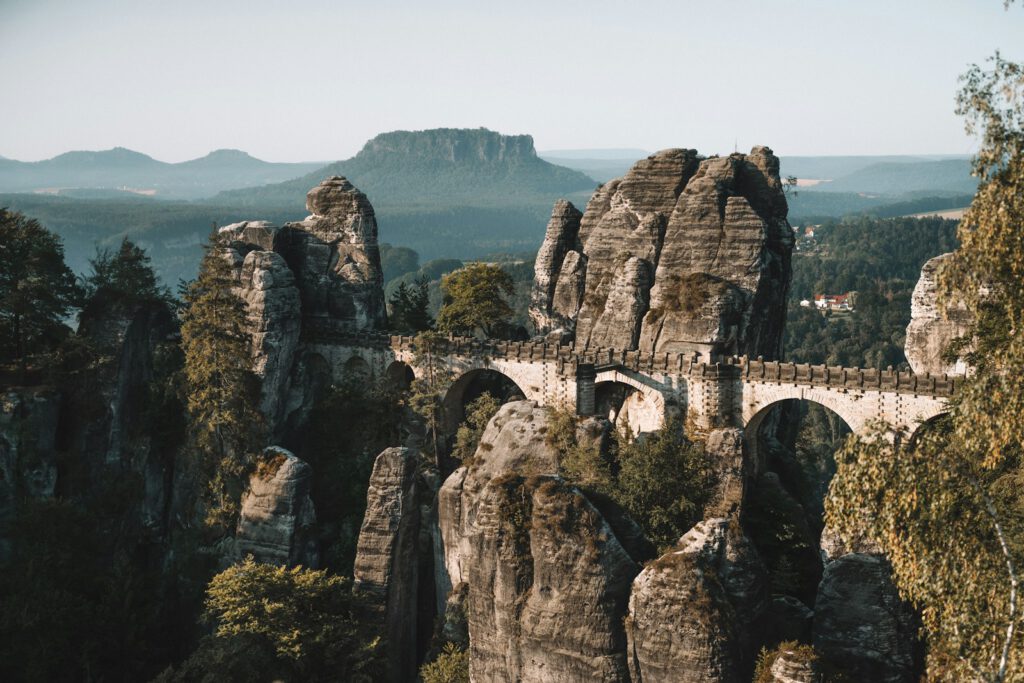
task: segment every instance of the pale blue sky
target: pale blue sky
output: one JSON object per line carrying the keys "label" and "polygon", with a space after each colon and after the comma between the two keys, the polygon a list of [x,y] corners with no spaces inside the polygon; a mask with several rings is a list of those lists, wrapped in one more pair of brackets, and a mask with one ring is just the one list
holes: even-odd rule
{"label": "pale blue sky", "polygon": [[958,75],[999,48],[1011,59],[1024,60],[1024,8],[1003,9],[1001,0],[772,0],[606,2],[602,0],[485,2],[478,1],[297,0],[0,0],[0,156],[33,161],[69,150],[125,146],[171,162],[200,156],[215,148],[239,148],[271,161],[325,160],[350,157],[371,136],[387,130],[483,126],[506,133],[531,133],[539,149],[687,146],[712,154],[765,143],[783,155],[968,153],[974,150],[952,108]]}

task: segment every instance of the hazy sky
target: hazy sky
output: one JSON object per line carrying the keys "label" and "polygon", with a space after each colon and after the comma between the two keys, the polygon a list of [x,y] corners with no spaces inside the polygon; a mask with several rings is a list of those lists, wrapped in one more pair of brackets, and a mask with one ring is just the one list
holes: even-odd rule
{"label": "hazy sky", "polygon": [[1001,0],[827,0],[515,1],[261,0],[0,0],[0,156],[33,161],[73,149],[128,147],[171,162],[200,156],[215,148],[238,148],[274,162],[349,158],[369,137],[387,130],[482,126],[506,133],[531,133],[539,149],[614,147],[695,147],[708,154],[766,143],[781,155],[967,153],[974,150],[952,108],[958,75],[999,48],[1010,58],[1024,61],[1024,8],[1003,9]]}

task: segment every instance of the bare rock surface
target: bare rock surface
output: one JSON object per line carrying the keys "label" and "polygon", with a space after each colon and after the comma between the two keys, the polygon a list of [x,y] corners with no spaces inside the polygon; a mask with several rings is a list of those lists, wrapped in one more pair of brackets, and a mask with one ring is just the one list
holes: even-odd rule
{"label": "bare rock surface", "polygon": [[749,664],[751,639],[748,629],[761,613],[766,597],[764,569],[751,544],[727,518],[714,518],[699,523],[680,539],[677,547],[646,567],[634,581],[629,604],[629,664],[633,682],[647,683],[672,682],[740,681]]}
{"label": "bare rock surface", "polygon": [[283,448],[269,446],[261,455],[260,464],[250,478],[248,487],[242,497],[240,515],[235,536],[237,553],[242,557],[252,554],[257,561],[284,566],[302,565],[315,568],[319,562],[315,534],[316,515],[310,493],[312,470],[310,466]]}
{"label": "bare rock surface", "polygon": [[398,682],[411,680],[415,675],[420,636],[419,629],[421,603],[426,602],[431,617],[433,613],[433,595],[420,596],[420,588],[433,582],[433,558],[429,529],[424,535],[424,526],[431,524],[429,509],[436,493],[438,483],[418,450],[395,447],[383,450],[375,459],[367,494],[367,507],[358,540],[354,569],[354,591],[365,595],[374,606],[381,621],[372,627],[379,629],[385,641],[389,680]]}
{"label": "bare rock surface", "polygon": [[[572,231],[554,218],[563,214],[557,205],[536,265],[537,279],[531,302],[531,314],[539,334],[575,327],[576,344],[653,351],[690,351],[775,356],[780,352],[793,239],[786,217],[787,209],[776,157],[767,147],[755,147],[750,153],[702,159],[695,150],[667,149],[637,163],[623,178],[611,181],[595,191],[580,222],[576,244],[570,239]],[[551,279],[557,271],[558,279],[552,288]]]}
{"label": "bare rock surface", "polygon": [[458,469],[444,484],[439,497],[439,514],[449,574],[453,584],[467,584],[466,613],[471,656],[471,678],[475,681],[628,681],[624,622],[630,584],[639,569],[598,509],[580,492],[557,477],[557,453],[545,441],[548,412],[531,401],[520,401],[504,405],[486,428],[472,466]]}
{"label": "bare rock surface", "polygon": [[776,683],[819,683],[822,679],[821,675],[817,673],[813,664],[790,650],[781,652],[770,668],[771,679]]}
{"label": "bare rock surface", "polygon": [[945,311],[939,307],[936,278],[938,270],[952,254],[944,254],[931,259],[924,264],[911,298],[911,321],[906,330],[905,353],[913,371],[918,374],[963,374],[969,369],[962,357],[950,363],[942,358],[943,354],[952,341],[966,334],[973,322],[973,317],[963,304],[956,302]]}
{"label": "bare rock surface", "polygon": [[573,329],[573,319],[564,313],[574,313],[578,308],[577,300],[581,294],[582,278],[575,278],[567,272],[564,276],[565,283],[560,297],[556,295],[557,286],[563,279],[563,271],[569,253],[573,254],[568,266],[570,270],[579,269],[581,246],[579,240],[579,230],[582,214],[572,203],[560,199],[554,206],[542,245],[536,257],[534,282],[531,298],[530,315],[535,328],[549,331]]}
{"label": "bare rock surface", "polygon": [[287,224],[279,248],[295,274],[301,297],[304,322],[336,330],[349,331],[385,328],[386,322],[382,272],[377,238],[378,231],[374,210],[367,198],[344,177],[332,176],[307,193],[307,209],[312,213],[304,221]]}
{"label": "bare rock surface", "polygon": [[240,272],[239,294],[246,304],[247,319],[252,338],[253,371],[261,378],[260,406],[270,425],[277,425],[283,416],[284,406],[281,398],[287,395],[289,378],[300,335],[301,313],[299,293],[294,276],[281,255],[271,251],[256,250],[248,253],[244,258]]}
{"label": "bare rock surface", "polygon": [[856,679],[892,683],[915,680],[915,647],[917,632],[914,616],[909,606],[901,601],[892,582],[888,563],[882,556],[862,553],[848,553],[826,564],[815,604],[813,631],[814,646],[824,659],[848,670]]}

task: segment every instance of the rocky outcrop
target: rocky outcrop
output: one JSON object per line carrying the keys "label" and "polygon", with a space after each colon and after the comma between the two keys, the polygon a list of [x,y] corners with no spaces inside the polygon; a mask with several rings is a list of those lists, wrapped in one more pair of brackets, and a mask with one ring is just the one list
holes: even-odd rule
{"label": "rocky outcrop", "polygon": [[785,649],[778,654],[770,669],[771,680],[775,683],[819,683],[823,677],[816,671],[815,663],[794,649]]}
{"label": "rocky outcrop", "polygon": [[59,396],[53,390],[11,389],[0,395],[0,563],[7,559],[9,541],[3,534],[16,514],[19,503],[27,499],[45,499],[54,495],[57,478],[57,457],[56,442],[60,404]]}
{"label": "rocky outcrop", "polygon": [[755,147],[750,154],[701,159],[695,150],[667,149],[637,163],[624,177],[605,184],[593,195],[581,220],[576,241],[572,239],[572,222],[563,218],[564,208],[557,206],[538,258],[536,284],[531,301],[531,315],[540,334],[575,328],[576,344],[653,351],[720,353],[777,356],[780,351],[793,241],[776,157],[767,147]]}
{"label": "rocky outcrop", "polygon": [[302,393],[317,382],[301,382],[301,386],[293,387],[295,377],[304,375],[299,350],[301,336],[386,328],[386,316],[375,213],[366,196],[344,178],[336,175],[323,181],[307,193],[307,208],[311,213],[305,220],[276,227],[264,221],[246,221],[222,227],[218,234],[226,256],[234,265],[238,294],[245,302],[252,347],[253,369],[261,379],[261,407],[275,440],[281,441],[288,429],[298,429],[302,420],[289,419],[292,412],[308,408],[311,397]]}
{"label": "rocky outcrop", "polygon": [[[374,622],[384,639],[387,655],[388,679],[397,682],[409,681],[415,677],[417,657],[423,650],[430,633],[431,617],[434,611],[432,536],[429,528],[434,521],[431,509],[439,484],[436,473],[416,450],[408,448],[389,448],[377,455],[370,479],[367,497],[367,507],[358,540],[354,569],[353,591],[365,595],[377,613]],[[422,619],[421,614],[425,609],[428,619]]]}
{"label": "rocky outcrop", "polygon": [[241,510],[235,537],[237,553],[241,558],[251,554],[259,562],[286,566],[301,565],[314,568],[319,564],[315,532],[316,515],[310,493],[312,470],[310,466],[283,448],[267,447],[261,455],[256,470],[250,477],[248,487],[241,499]]}
{"label": "rocky outcrop", "polygon": [[854,679],[896,683],[915,680],[917,631],[915,617],[910,607],[901,601],[892,582],[889,564],[882,556],[863,553],[848,553],[826,564],[815,604],[813,631],[814,647],[825,661],[852,675]]}
{"label": "rocky outcrop", "polygon": [[630,583],[640,568],[600,512],[584,495],[557,477],[558,455],[545,439],[548,412],[531,401],[504,404],[483,433],[472,468],[459,468],[444,484],[439,495],[439,515],[448,571],[453,584],[467,584],[466,614],[471,656],[471,678],[476,681],[553,680],[564,681],[622,681],[627,679],[626,640],[623,624]]}
{"label": "rocky outcrop", "polygon": [[301,297],[304,324],[333,330],[350,331],[385,328],[386,320],[382,273],[377,237],[378,231],[374,210],[367,198],[344,177],[332,176],[307,193],[307,209],[312,213],[303,222],[286,224],[279,248],[295,274]]}
{"label": "rocky outcrop", "polygon": [[634,683],[679,682],[740,681],[751,666],[753,638],[749,628],[763,610],[767,595],[764,570],[753,547],[735,524],[724,517],[702,521],[680,539],[678,547],[647,566],[634,581],[630,598],[628,623],[630,672]]}
{"label": "rocky outcrop", "polygon": [[581,253],[582,248],[579,239],[579,231],[582,214],[573,204],[565,200],[560,200],[555,204],[542,245],[536,257],[534,283],[531,295],[530,315],[535,328],[559,335],[572,333],[574,326],[573,314],[580,308],[585,272],[585,261]]}
{"label": "rocky outcrop", "polygon": [[968,333],[973,322],[973,316],[961,302],[955,301],[944,310],[940,308],[937,291],[937,274],[942,265],[952,254],[944,254],[931,259],[925,263],[911,299],[911,320],[906,331],[905,354],[915,374],[963,374],[969,369],[962,357],[952,362],[943,359],[943,354],[953,341]]}
{"label": "rocky outcrop", "polygon": [[288,392],[290,374],[300,335],[301,312],[299,292],[294,276],[281,255],[271,251],[258,250],[247,253],[241,265],[240,272],[239,294],[246,304],[247,319],[252,338],[253,370],[260,379],[260,409],[271,425],[279,424],[285,409],[282,399]]}

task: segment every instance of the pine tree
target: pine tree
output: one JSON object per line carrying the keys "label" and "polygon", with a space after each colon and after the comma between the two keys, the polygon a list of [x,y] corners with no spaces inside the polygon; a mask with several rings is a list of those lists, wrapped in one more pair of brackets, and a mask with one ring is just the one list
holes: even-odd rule
{"label": "pine tree", "polygon": [[440,430],[445,419],[443,397],[452,384],[452,374],[447,368],[443,352],[446,339],[438,333],[429,331],[418,334],[413,342],[414,356],[414,364],[419,373],[410,386],[409,403],[411,408],[425,420],[430,436],[429,446],[435,457],[436,464],[440,467],[440,463],[442,447]]}
{"label": "pine tree", "polygon": [[98,249],[95,257],[90,260],[91,273],[84,278],[84,289],[87,297],[91,299],[111,297],[127,302],[160,301],[170,301],[171,296],[166,287],[162,286],[152,268],[150,258],[143,249],[131,242],[126,236],[116,252]]}
{"label": "pine tree", "polygon": [[424,277],[416,280],[411,286],[402,281],[389,300],[390,312],[389,320],[393,329],[401,334],[409,335],[428,330],[433,328],[435,322],[429,312],[429,281]]}
{"label": "pine tree", "polygon": [[47,350],[69,331],[62,319],[80,302],[81,294],[72,271],[65,265],[63,246],[59,237],[34,220],[16,212],[0,209],[0,359],[17,361],[24,370],[29,353]]}
{"label": "pine tree", "polygon": [[182,328],[182,347],[184,351],[187,405],[191,417],[192,439],[201,463],[201,470],[207,485],[208,522],[233,529],[245,477],[252,466],[255,455],[264,444],[265,425],[258,408],[258,381],[251,369],[251,339],[247,329],[244,303],[232,289],[235,283],[231,266],[212,235],[206,249],[198,278],[189,285],[185,298]]}

